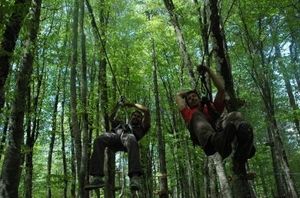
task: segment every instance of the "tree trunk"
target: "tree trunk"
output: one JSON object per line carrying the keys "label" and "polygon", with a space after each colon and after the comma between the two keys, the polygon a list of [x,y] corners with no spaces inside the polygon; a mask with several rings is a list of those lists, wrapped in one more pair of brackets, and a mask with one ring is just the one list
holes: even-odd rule
{"label": "tree trunk", "polygon": [[[274,111],[271,98],[270,98],[268,93],[264,98],[265,109],[266,117],[268,125],[268,132],[272,155],[273,165],[278,196],[281,197],[287,197],[296,198],[298,197],[294,182],[290,174],[290,171],[286,155],[281,138],[279,132],[276,119],[275,118]],[[266,92],[262,92],[264,93],[266,94]]]}
{"label": "tree trunk", "polygon": [[294,77],[297,85],[297,89],[299,93],[300,91],[300,72],[299,65],[300,61],[299,54],[300,47],[299,34],[299,29],[296,30],[296,31],[291,28],[294,25],[289,23],[294,20],[290,19],[286,21],[290,30],[291,39],[291,43],[289,49],[291,61],[292,66],[293,70]]}
{"label": "tree trunk", "polygon": [[204,5],[202,11],[199,3],[198,0],[194,0],[195,5],[197,8],[198,16],[199,28],[199,32],[201,36],[202,41],[202,45],[200,45],[200,47],[203,46],[203,62],[206,66],[210,67],[211,64],[210,61],[211,58],[209,50],[209,27],[207,15],[207,3],[204,3]]}
{"label": "tree trunk", "polygon": [[[277,188],[279,198],[280,197],[298,197],[297,194],[294,183],[291,176],[287,158],[283,145],[279,132],[277,121],[275,117],[275,109],[273,89],[272,85],[273,81],[272,82],[273,70],[266,70],[266,61],[264,55],[264,47],[263,42],[259,40],[257,48],[257,52],[259,52],[260,59],[261,63],[261,68],[265,69],[263,75],[256,70],[252,75],[256,83],[256,85],[260,90],[261,96],[264,103],[264,109],[268,128],[268,132],[271,148],[275,177]],[[262,27],[262,18],[259,21],[259,35],[261,35]],[[251,66],[254,68],[254,65]]]}
{"label": "tree trunk", "polygon": [[[109,127],[108,104],[108,89],[106,73],[107,60],[106,59],[106,42],[105,38],[108,14],[106,12],[105,1],[101,0],[100,5],[100,22],[101,32],[98,28],[96,22],[91,5],[90,5],[88,0],[86,0],[87,6],[91,20],[91,22],[95,39],[100,43],[97,43],[100,49],[99,57],[100,56],[99,70],[98,79],[98,93],[100,96],[100,109],[101,107],[104,123],[105,131],[109,131],[110,127]],[[111,198],[115,197],[115,190],[114,192],[115,184],[115,156],[113,152],[108,149],[106,153],[107,159],[107,171],[108,179],[104,190],[106,198]]]}
{"label": "tree trunk", "polygon": [[[77,86],[76,88],[77,71],[76,70],[78,62],[77,56],[78,58],[78,44],[77,46],[78,38],[78,32],[79,4],[79,0],[74,0],[73,14],[72,37],[72,51],[71,64],[70,85],[70,92],[71,96],[70,100],[71,106],[71,128],[72,136],[74,139],[75,156],[76,164],[76,174],[79,184],[80,182],[80,176],[79,174],[81,162],[82,149],[81,142],[81,133],[79,125],[77,107]],[[80,187],[78,190],[78,194],[80,195]]]}
{"label": "tree trunk", "polygon": [[12,14],[4,31],[1,44],[0,45],[1,46],[0,51],[0,66],[1,64],[0,71],[0,113],[4,105],[5,99],[5,83],[9,73],[10,67],[10,58],[12,57],[19,34],[22,24],[23,21],[27,14],[28,14],[30,5],[31,5],[31,1],[29,0],[16,0],[13,7],[14,12]]}
{"label": "tree trunk", "polygon": [[1,160],[5,145],[6,144],[7,134],[9,123],[9,116],[6,116],[3,126],[2,137],[1,135],[0,150],[0,160]]}
{"label": "tree trunk", "polygon": [[[64,198],[67,198],[68,186],[68,179],[67,162],[66,155],[65,142],[65,138],[64,121],[65,111],[66,93],[66,88],[67,87],[63,86],[63,95],[61,103],[61,119],[60,123],[61,127],[61,149],[62,153],[63,169],[64,193]],[[66,77],[68,72],[67,68],[65,68],[63,79],[63,85],[65,85],[66,81]]]}
{"label": "tree trunk", "polygon": [[225,82],[225,87],[226,91],[230,97],[231,102],[230,103],[231,105],[227,107],[229,111],[233,111],[238,109],[234,88],[233,79],[231,71],[231,65],[230,65],[226,49],[226,43],[224,35],[223,29],[221,29],[221,21],[219,13],[218,2],[218,0],[209,0],[208,6],[209,8],[210,16],[209,14],[210,24],[210,28],[212,35],[211,35],[213,42],[212,42],[218,69],[223,77]]}
{"label": "tree trunk", "polygon": [[293,115],[293,119],[294,123],[299,135],[300,135],[300,121],[298,118],[296,113],[299,109],[299,108],[296,102],[295,97],[293,93],[293,89],[288,76],[289,74],[286,69],[284,63],[283,63],[281,54],[279,46],[275,46],[275,55],[278,60],[279,68],[280,73],[283,75],[283,79],[285,84],[285,86],[288,96],[291,109],[292,107]]}
{"label": "tree trunk", "polygon": [[[266,120],[268,128],[269,145],[271,145],[271,149],[275,178],[277,189],[277,193],[279,197],[297,197],[295,186],[290,173],[288,162],[281,138],[279,132],[275,116],[275,112],[274,95],[272,91],[273,75],[273,70],[267,69],[266,64],[264,53],[264,49],[263,42],[259,40],[259,42],[255,41],[256,46],[253,41],[253,37],[249,34],[247,26],[245,22],[242,13],[241,15],[247,38],[247,49],[252,60],[251,71],[252,71],[251,75],[254,81],[260,92],[262,100],[264,104],[264,111],[266,116]],[[262,19],[259,19],[259,30],[258,34],[261,35],[262,27]],[[260,64],[258,64],[254,61],[256,60],[254,56],[258,56],[260,59]],[[260,66],[260,68],[263,72],[259,71],[256,65]]]}
{"label": "tree trunk", "polygon": [[[225,88],[230,98],[230,100],[227,104],[226,108],[230,111],[234,111],[238,109],[241,105],[240,101],[236,97],[233,81],[230,62],[229,63],[228,53],[226,47],[226,41],[224,32],[224,28],[225,27],[221,28],[221,18],[219,14],[218,0],[210,0],[208,5],[210,13],[210,20],[211,28],[213,43],[213,49],[215,53],[216,61],[217,61],[218,69],[223,77],[225,82]],[[246,174],[246,164],[243,162],[233,161],[233,166],[241,168],[233,168],[233,177],[236,178],[233,182],[233,193],[234,197],[250,197],[254,195],[252,192],[251,187],[245,176]]]}
{"label": "tree trunk", "polygon": [[167,174],[166,163],[165,150],[165,146],[164,137],[162,133],[161,118],[160,110],[159,95],[158,85],[157,78],[157,58],[156,54],[155,43],[153,39],[152,40],[152,51],[153,71],[153,75],[154,93],[155,97],[156,117],[156,128],[158,143],[159,161],[160,167],[159,165],[160,175],[160,188],[159,197],[162,198],[168,198],[168,191]]}
{"label": "tree trunk", "polygon": [[71,173],[72,177],[71,182],[71,190],[70,188],[71,193],[71,197],[74,198],[76,197],[76,156],[75,152],[74,139],[72,131],[71,121],[69,118],[71,137]]}
{"label": "tree trunk", "polygon": [[263,164],[260,164],[259,162],[258,166],[259,174],[262,176],[260,177],[263,190],[264,197],[268,197],[272,194],[270,193],[269,195],[268,188],[267,175],[265,173],[266,168],[264,168],[265,164],[263,161]]}
{"label": "tree trunk", "polygon": [[52,197],[51,184],[51,180],[52,174],[51,176],[52,166],[52,159],[55,141],[56,140],[57,126],[57,116],[59,97],[60,91],[60,87],[59,83],[61,78],[61,71],[60,69],[57,80],[56,82],[58,83],[54,86],[57,88],[53,106],[52,123],[51,129],[52,128],[51,132],[48,156],[47,167],[47,197],[50,198]]}
{"label": "tree trunk", "polygon": [[[25,194],[24,192],[26,198],[32,198],[33,182],[33,172],[34,168],[33,159],[33,154],[35,143],[39,135],[40,116],[41,114],[43,104],[45,89],[42,85],[44,85],[45,66],[46,59],[45,54],[46,54],[44,49],[42,49],[41,54],[42,62],[40,67],[39,63],[36,67],[36,74],[37,78],[33,78],[38,82],[33,81],[32,86],[34,88],[36,83],[36,89],[31,92],[36,93],[33,97],[33,106],[32,108],[29,102],[28,109],[29,109],[27,119],[27,127],[26,134],[27,132],[25,143],[27,152],[25,154],[25,171],[24,188]],[[50,35],[53,29],[53,23],[52,23],[46,36]],[[33,112],[33,117],[31,122],[31,116]],[[45,44],[46,40],[44,40],[43,45]],[[28,101],[31,101],[30,96]]]}
{"label": "tree trunk", "polygon": [[[25,190],[25,198],[32,197],[32,184],[33,166],[32,160],[33,156],[33,152],[31,149],[30,151],[31,145],[33,149],[34,141],[32,137],[31,138],[32,128],[31,130],[32,116],[31,97],[31,88],[29,84],[29,89],[27,95],[27,104],[26,125],[26,134],[25,147],[27,151],[25,154],[25,167],[24,186],[26,187]],[[34,106],[33,108],[36,110],[37,110]],[[35,100],[37,100],[36,97]]]}
{"label": "tree trunk", "polygon": [[[25,144],[28,151],[25,155],[25,179],[24,183],[25,195],[26,198],[31,198],[32,196],[32,191],[33,183],[32,179],[33,175],[33,153],[34,145],[37,139],[38,135],[39,117],[41,112],[42,100],[39,104],[39,99],[41,94],[42,78],[43,80],[44,70],[43,72],[44,67],[44,65],[41,72],[41,74],[37,72],[38,79],[36,91],[36,95],[34,96],[33,107],[31,108],[30,102],[28,105],[28,110],[29,108],[27,119],[27,128],[26,132],[27,132]],[[32,122],[31,118],[31,109],[33,108],[34,117]],[[31,101],[30,92],[29,90],[28,95],[28,101]],[[32,124],[33,122],[33,126],[31,126]]]}
{"label": "tree trunk", "polygon": [[[191,153],[195,151],[188,147],[188,141],[189,140],[185,139],[186,144],[183,146],[186,157],[186,159],[184,169],[187,179],[187,183],[184,184],[183,188],[186,188],[188,191],[188,197],[191,198],[196,198],[195,192],[193,188],[194,185],[193,184],[194,181],[192,180],[194,179],[193,176],[194,176],[193,169],[192,158]],[[185,185],[189,184],[188,185],[188,186]]]}
{"label": "tree trunk", "polygon": [[[108,110],[108,95],[107,74],[107,61],[108,61],[104,55],[105,53],[107,56],[106,51],[106,39],[105,41],[106,33],[106,28],[108,20],[107,19],[107,12],[106,7],[105,0],[101,0],[100,5],[100,37],[101,35],[100,40],[101,45],[100,52],[99,78],[99,87],[101,91],[100,104],[100,106],[102,110],[104,121],[105,131],[109,131],[110,128]],[[115,156],[114,152],[108,149],[107,150],[106,154],[107,158],[107,162],[106,167],[108,179],[107,182],[105,189],[105,197],[110,198],[114,198],[115,196]]]}
{"label": "tree trunk", "polygon": [[223,198],[232,198],[231,190],[229,184],[229,183],[226,176],[224,166],[223,167],[221,156],[218,154],[217,154],[213,156],[213,158],[214,164],[216,168],[216,173],[217,173],[220,185],[220,194],[221,194]]}
{"label": "tree trunk", "polygon": [[173,154],[174,158],[177,163],[175,164],[176,170],[176,192],[174,192],[177,197],[188,198],[189,198],[189,187],[185,184],[188,184],[188,180],[189,176],[188,177],[185,164],[185,159],[182,159],[182,156],[179,155],[181,149],[184,149],[184,153],[186,151],[187,147],[183,146],[182,143],[183,142],[183,144],[187,143],[182,141],[183,137],[180,137],[180,133],[177,131],[178,127],[177,124],[179,119],[180,118],[176,117],[177,113],[176,109],[174,107],[174,101],[173,99],[174,95],[172,89],[170,80],[162,77],[161,75],[160,78],[164,86],[166,93],[169,105],[169,109],[171,113],[170,128],[170,132],[174,137]]}
{"label": "tree trunk", "polygon": [[143,194],[142,198],[153,198],[153,169],[152,165],[153,161],[153,151],[151,144],[144,144],[148,146],[143,147],[143,144],[140,145],[141,155],[141,162],[144,167],[145,165],[145,172],[143,176],[144,183]]}
{"label": "tree trunk", "polygon": [[37,35],[39,30],[41,0],[36,0],[33,9],[33,15],[29,23],[29,33],[28,38],[25,43],[25,53],[23,58],[22,65],[20,71],[17,76],[17,83],[12,110],[12,120],[10,129],[11,131],[9,138],[9,142],[7,147],[3,164],[2,169],[2,179],[9,197],[18,197],[18,188],[20,180],[21,170],[21,160],[22,156],[21,152],[21,148],[24,143],[24,129],[23,125],[24,121],[25,105],[31,101],[27,101],[27,96],[28,94],[30,81],[33,68],[33,62],[36,44]]}
{"label": "tree trunk", "polygon": [[205,177],[210,179],[207,182],[206,194],[206,198],[216,198],[218,197],[217,192],[217,183],[216,185],[217,180],[216,171],[214,165],[213,158],[212,156],[207,158],[205,162],[205,166],[207,166],[207,170],[206,174],[208,175]]}
{"label": "tree trunk", "polygon": [[89,134],[88,123],[88,114],[87,91],[88,93],[87,86],[87,73],[86,52],[86,45],[85,41],[86,39],[84,29],[84,14],[85,16],[84,10],[85,6],[84,5],[84,0],[80,0],[80,15],[79,19],[81,40],[81,82],[81,107],[82,111],[81,115],[82,133],[82,156],[81,160],[79,184],[80,197],[85,197],[85,195],[88,195],[88,191],[84,191],[84,184],[89,181],[86,173],[87,171],[87,165],[89,156],[88,155]]}
{"label": "tree trunk", "polygon": [[297,130],[299,135],[300,135],[300,120],[299,120],[297,115],[297,111],[299,111],[299,108],[296,102],[295,97],[293,93],[292,85],[291,84],[289,79],[284,75],[283,74],[286,89],[288,96],[290,105],[292,109],[293,113],[293,121]]}

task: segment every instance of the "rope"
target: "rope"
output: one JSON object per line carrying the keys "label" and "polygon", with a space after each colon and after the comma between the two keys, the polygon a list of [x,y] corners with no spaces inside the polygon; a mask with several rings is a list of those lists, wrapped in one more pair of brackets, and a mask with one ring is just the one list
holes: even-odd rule
{"label": "rope", "polygon": [[[201,74],[202,73],[198,72],[198,76],[197,80],[195,84],[195,89],[196,91],[199,81],[200,77],[201,79]],[[203,55],[202,60],[200,65],[203,65],[204,63],[204,57]]]}
{"label": "rope", "polygon": [[[198,71],[198,76],[195,86],[195,90],[197,90],[198,82],[199,84],[199,79],[201,79],[201,93],[206,96],[209,101],[213,100],[212,99],[212,95],[210,90],[207,85],[207,83],[205,79],[205,73],[203,72]],[[199,65],[199,66],[204,65],[205,57],[205,55],[203,54],[201,62]],[[212,50],[208,55],[208,59],[210,59],[212,55]]]}
{"label": "rope", "polygon": [[116,83],[116,86],[118,91],[121,96],[122,96],[121,90],[118,83],[113,69],[107,54],[106,49],[104,44],[100,33],[94,17],[93,11],[91,6],[88,0],[86,0],[88,11],[89,9],[91,20],[92,26],[95,27],[97,36],[100,41],[102,48],[104,52],[105,57],[110,68],[113,78]]}
{"label": "rope", "polygon": [[[199,76],[198,76],[195,86],[195,88],[193,89],[197,90],[198,82],[199,84],[199,78],[201,82],[201,89],[200,87],[201,92],[201,96],[202,94],[209,100],[207,101],[211,101],[212,99],[211,94],[212,96],[210,89],[208,88],[205,76],[205,72],[202,72],[198,71]],[[201,64],[198,66],[203,65],[204,61],[204,59],[203,57]]]}
{"label": "rope", "polygon": [[[96,31],[95,32],[98,37],[99,41],[100,39],[101,46],[104,52],[104,54],[110,69],[113,77],[113,79],[116,83],[116,87],[118,92],[121,97],[121,100],[124,100],[124,96],[122,96],[122,93],[118,82],[115,74],[110,61],[104,44],[99,30],[97,25],[95,19],[93,12],[93,10],[88,0],[86,0],[87,7],[90,14],[91,22],[92,26],[94,27]],[[127,109],[125,109],[126,119],[126,124],[128,121],[128,116]]]}
{"label": "rope", "polygon": [[105,56],[111,71],[113,78],[116,83],[116,86],[118,91],[121,96],[122,96],[122,93],[117,80],[113,69],[107,54],[103,41],[99,32],[97,31],[99,33],[97,33],[100,39],[100,42],[102,46]]}

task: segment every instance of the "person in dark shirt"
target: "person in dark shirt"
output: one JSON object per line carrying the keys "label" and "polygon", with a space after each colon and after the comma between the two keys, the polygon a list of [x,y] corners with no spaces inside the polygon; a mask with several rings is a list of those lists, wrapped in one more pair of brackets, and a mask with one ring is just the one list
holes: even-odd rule
{"label": "person in dark shirt", "polygon": [[[140,190],[140,177],[142,173],[142,170],[140,162],[140,157],[138,141],[149,131],[150,125],[150,113],[148,109],[144,106],[140,104],[126,103],[122,101],[118,103],[110,117],[111,123],[113,128],[110,132],[106,132],[101,135],[94,140],[93,148],[93,152],[90,159],[89,173],[92,177],[91,182],[85,186],[85,190],[90,190],[100,188],[104,186],[104,156],[105,148],[109,148],[115,151],[123,151],[128,152],[128,162],[129,170],[128,174],[130,178],[130,188],[133,190]],[[136,110],[131,114],[131,118],[128,124],[125,123],[119,120],[115,119],[117,111],[120,107],[124,107],[135,108]]]}
{"label": "person in dark shirt", "polygon": [[214,101],[202,100],[196,90],[180,91],[176,96],[176,102],[179,109],[189,131],[193,143],[200,146],[204,151],[207,156],[212,155],[218,152],[221,156],[223,160],[233,152],[232,144],[236,138],[237,142],[235,145],[234,159],[241,161],[245,161],[253,156],[255,152],[255,149],[253,145],[253,131],[251,125],[244,120],[240,112],[231,112],[227,114],[222,114],[225,107],[225,89],[223,80],[219,77],[209,68],[205,66],[200,67],[201,72],[207,73],[211,78],[213,83],[217,89],[217,93],[215,97]]}

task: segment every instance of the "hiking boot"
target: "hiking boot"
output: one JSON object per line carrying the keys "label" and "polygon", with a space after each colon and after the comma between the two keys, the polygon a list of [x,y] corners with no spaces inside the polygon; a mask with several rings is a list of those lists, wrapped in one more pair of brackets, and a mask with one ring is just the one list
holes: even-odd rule
{"label": "hiking boot", "polygon": [[105,184],[104,177],[96,176],[94,176],[89,184],[88,184],[84,187],[86,191],[87,190],[91,190],[104,187]]}
{"label": "hiking boot", "polygon": [[252,145],[252,147],[249,153],[248,158],[249,159],[250,159],[255,155],[256,151],[256,149],[254,145]]}
{"label": "hiking boot", "polygon": [[241,123],[237,131],[237,144],[236,151],[233,157],[237,160],[240,161],[245,161],[248,159],[252,158],[255,154],[256,150],[253,144],[253,130],[251,126],[249,124],[245,123]]}
{"label": "hiking boot", "polygon": [[235,174],[240,176],[241,177],[247,176],[245,175],[247,174],[246,167],[246,162],[244,162],[237,160],[234,158],[233,157],[232,163],[233,167],[232,165],[232,169]]}
{"label": "hiking boot", "polygon": [[230,122],[225,127],[223,131],[215,133],[211,138],[211,142],[214,147],[219,154],[221,155],[222,159],[224,159],[228,157],[231,153],[232,151],[232,147],[231,143],[233,142],[235,136],[236,130],[235,126],[234,124]]}
{"label": "hiking boot", "polygon": [[140,189],[141,189],[141,185],[140,178],[139,176],[132,176],[130,179],[130,188],[131,190],[136,191]]}

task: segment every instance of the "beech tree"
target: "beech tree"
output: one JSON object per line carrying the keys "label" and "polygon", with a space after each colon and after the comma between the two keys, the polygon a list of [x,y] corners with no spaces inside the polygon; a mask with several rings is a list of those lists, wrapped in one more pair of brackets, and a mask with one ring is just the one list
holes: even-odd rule
{"label": "beech tree", "polygon": [[[41,1],[14,0],[0,2],[0,110],[0,156],[1,168],[0,185],[1,197],[130,197],[127,155],[107,152],[108,165],[105,169],[106,183],[105,188],[87,193],[83,188],[88,178],[88,162],[94,138],[104,132],[110,130],[108,116],[112,108],[122,95],[129,101],[147,104],[152,118],[150,131],[139,143],[143,170],[142,183],[143,188],[137,194],[141,197],[152,198],[158,196],[180,198],[229,197],[299,197],[300,180],[299,153],[299,93],[300,89],[299,72],[300,26],[298,0],[245,1],[213,0],[202,1],[156,0],[134,1],[57,0]],[[239,175],[231,170],[231,158],[221,162],[217,156],[207,158],[201,149],[194,147],[174,101],[177,91],[184,89],[196,89],[202,93],[204,88],[195,68],[202,63],[217,71],[224,79],[233,106],[228,107],[230,111],[238,109],[253,126],[256,150],[256,155],[244,166],[243,173],[255,172],[255,177],[249,178],[252,174]],[[128,112],[120,112],[121,118],[128,118]],[[212,87],[212,96],[216,93]]]}

